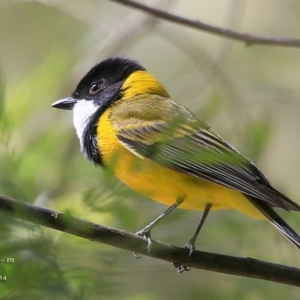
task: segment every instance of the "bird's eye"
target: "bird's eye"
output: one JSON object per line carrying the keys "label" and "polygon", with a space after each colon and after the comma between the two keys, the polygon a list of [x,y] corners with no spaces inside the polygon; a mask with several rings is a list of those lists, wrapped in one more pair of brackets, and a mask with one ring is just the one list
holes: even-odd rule
{"label": "bird's eye", "polygon": [[94,95],[100,91],[102,87],[101,83],[97,82],[98,83],[94,83],[91,85],[89,90],[90,94]]}

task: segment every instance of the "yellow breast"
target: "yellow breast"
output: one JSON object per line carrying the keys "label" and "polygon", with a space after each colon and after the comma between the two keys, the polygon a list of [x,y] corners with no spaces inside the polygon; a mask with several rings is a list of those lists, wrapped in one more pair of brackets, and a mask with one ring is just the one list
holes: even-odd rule
{"label": "yellow breast", "polygon": [[184,209],[197,210],[204,210],[205,206],[209,203],[213,204],[212,209],[214,210],[219,209],[234,208],[252,217],[264,219],[264,217],[241,193],[190,175],[178,172],[158,164],[146,158],[142,158],[136,155],[123,146],[118,139],[116,130],[109,121],[110,110],[108,109],[102,115],[98,124],[98,130],[97,134],[98,140],[98,145],[100,149],[104,165],[113,171],[118,178],[127,185],[138,192],[154,200],[167,205],[172,205],[174,202],[184,200],[179,207]]}

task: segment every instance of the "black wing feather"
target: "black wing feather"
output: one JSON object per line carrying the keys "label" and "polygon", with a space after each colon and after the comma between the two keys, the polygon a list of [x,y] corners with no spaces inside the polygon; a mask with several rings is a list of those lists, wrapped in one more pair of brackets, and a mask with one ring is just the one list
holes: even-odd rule
{"label": "black wing feather", "polygon": [[[300,211],[300,207],[295,203],[272,187],[263,174],[253,163],[239,153],[230,145],[223,140],[211,130],[201,129],[196,132],[191,132],[185,137],[149,144],[140,140],[144,134],[145,142],[145,130],[149,134],[151,130],[148,125],[147,128],[140,129],[133,134],[138,133],[139,140],[132,140],[121,133],[117,136],[123,144],[127,145],[136,152],[143,156],[151,159],[171,169],[192,175],[229,188],[237,190],[245,194],[264,201],[273,206],[282,208],[286,210],[296,210]],[[151,128],[157,132],[158,128]]]}
{"label": "black wing feather", "polygon": [[242,155],[231,145],[224,140],[202,121],[184,107],[177,104],[171,100],[161,96],[148,94],[145,102],[145,95],[137,95],[115,107],[110,117],[111,121],[117,132],[118,137],[121,143],[136,155],[148,158],[171,169],[203,179],[241,192],[251,197],[264,201],[271,206],[278,207],[288,210],[295,210],[300,211],[300,206],[295,203],[272,187],[261,171],[252,162]]}

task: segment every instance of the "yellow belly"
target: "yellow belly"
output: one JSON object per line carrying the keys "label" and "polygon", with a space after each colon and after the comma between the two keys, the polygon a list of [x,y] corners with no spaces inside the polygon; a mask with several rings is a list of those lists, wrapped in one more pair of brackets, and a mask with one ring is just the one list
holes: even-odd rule
{"label": "yellow belly", "polygon": [[212,204],[212,210],[233,208],[245,214],[255,218],[266,219],[248,200],[243,194],[239,192],[184,173],[177,172],[156,163],[146,158],[140,158],[124,147],[119,141],[110,127],[106,126],[104,129],[100,123],[98,137],[99,146],[101,150],[103,162],[110,169],[111,169],[118,178],[132,189],[148,197],[161,203],[168,205],[183,201],[178,207],[191,210],[203,210],[208,203]]}

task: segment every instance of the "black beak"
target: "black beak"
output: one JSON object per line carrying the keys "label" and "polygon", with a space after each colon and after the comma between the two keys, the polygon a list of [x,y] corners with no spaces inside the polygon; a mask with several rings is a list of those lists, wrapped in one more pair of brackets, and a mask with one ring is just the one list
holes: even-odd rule
{"label": "black beak", "polygon": [[72,110],[76,102],[76,100],[70,97],[66,97],[66,98],[61,99],[53,103],[51,106],[55,108],[67,110]]}

